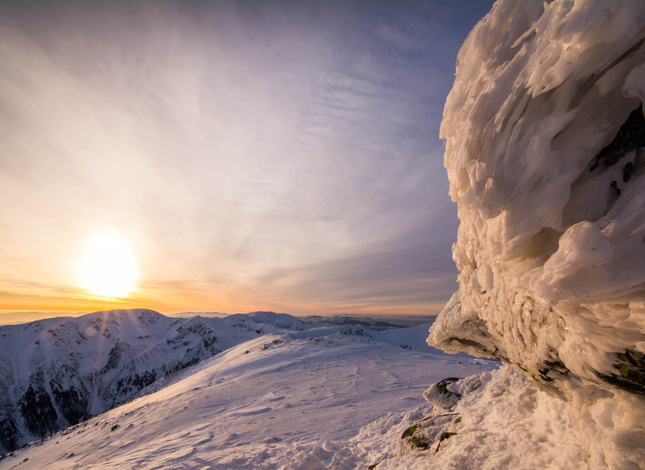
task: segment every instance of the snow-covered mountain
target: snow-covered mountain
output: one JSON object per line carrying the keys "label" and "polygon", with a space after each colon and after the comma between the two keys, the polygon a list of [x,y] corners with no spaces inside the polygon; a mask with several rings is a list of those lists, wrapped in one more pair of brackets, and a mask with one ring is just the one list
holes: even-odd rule
{"label": "snow-covered mountain", "polygon": [[450,355],[423,345],[429,325],[376,331],[359,325],[300,324],[293,318],[294,328],[278,329],[257,321],[264,317],[270,324],[290,324],[289,318],[260,315],[234,317],[242,335],[266,331],[200,363],[154,382],[141,395],[115,408],[0,457],[0,469],[163,469],[266,470],[356,469],[360,468],[420,470],[430,468],[501,469],[532,470],[538,468],[587,469],[588,447],[580,444],[583,438],[565,402],[535,389],[521,373],[507,366],[497,372],[498,362],[462,355]]}
{"label": "snow-covered mountain", "polygon": [[230,316],[226,318],[203,318],[173,319],[150,310],[115,310],[94,313],[74,318],[69,317],[48,319],[25,324],[0,327],[0,448],[6,451],[15,449],[26,442],[46,436],[57,430],[77,423],[116,406],[158,379],[195,364],[243,341],[280,330],[302,331],[306,324],[292,316],[263,312]]}
{"label": "snow-covered mountain", "polygon": [[[135,309],[97,312],[75,318],[67,317],[47,319],[25,324],[0,327],[0,451],[10,451],[27,442],[44,437],[58,430],[78,423],[123,403],[151,384],[241,343],[268,335],[289,332],[293,338],[329,337],[333,335],[358,338],[364,342],[375,341],[417,351],[432,350],[425,343],[429,325],[405,329],[366,328],[360,325],[326,325],[304,322],[294,316],[269,312],[256,312],[230,315],[223,318],[211,317],[171,318],[150,310]],[[267,350],[283,341],[273,338],[264,342]]]}
{"label": "snow-covered mountain", "polygon": [[[268,313],[228,316],[216,331],[249,339],[193,366],[156,381],[145,389],[146,394],[0,458],[0,468],[40,469],[171,468],[247,469],[292,468],[363,468],[398,455],[398,438],[413,420],[431,412],[422,395],[428,385],[448,377],[464,377],[499,367],[497,361],[477,359],[463,355],[452,356],[424,345],[429,325],[416,327],[372,330],[360,325],[306,324],[293,317]],[[157,325],[168,320],[160,316]]]}

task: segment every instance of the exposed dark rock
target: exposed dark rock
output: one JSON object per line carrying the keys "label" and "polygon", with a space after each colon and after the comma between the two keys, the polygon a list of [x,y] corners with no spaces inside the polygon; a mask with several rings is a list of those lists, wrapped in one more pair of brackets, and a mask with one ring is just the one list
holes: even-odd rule
{"label": "exposed dark rock", "polygon": [[435,452],[437,452],[440,450],[441,444],[443,441],[451,437],[452,436],[458,434],[455,432],[443,432],[440,436],[439,442],[437,446],[437,448]]}
{"label": "exposed dark rock", "polygon": [[457,393],[458,392],[453,392],[448,389],[448,385],[452,383],[456,382],[461,379],[460,378],[456,378],[452,377],[454,378],[448,378],[444,379],[437,383],[437,387],[440,393],[450,396],[456,396],[457,398],[461,398],[461,394]]}
{"label": "exposed dark rock", "polygon": [[645,355],[637,351],[631,350],[627,350],[623,353],[616,354],[618,361],[613,365],[619,372],[619,374],[604,375],[600,375],[601,379],[622,389],[629,392],[638,394],[645,395]]}
{"label": "exposed dark rock", "polygon": [[108,360],[105,366],[101,370],[101,374],[105,374],[111,370],[113,370],[117,368],[121,360],[123,354],[122,343],[117,343],[110,351],[108,356]]}
{"label": "exposed dark rock", "polygon": [[411,443],[416,447],[422,450],[428,449],[432,442],[418,435],[414,435],[419,428],[421,424],[415,424],[404,431],[401,436],[401,439],[407,440]]}
{"label": "exposed dark rock", "polygon": [[440,445],[442,441],[456,434],[456,428],[461,421],[460,416],[456,413],[449,413],[436,416],[427,417],[423,419],[418,423],[408,428],[402,433],[399,445],[400,453],[405,454],[412,452],[428,450],[436,443],[435,453],[439,450]]}
{"label": "exposed dark rock", "polygon": [[199,358],[197,357],[193,357],[193,358],[186,361],[184,361],[180,362],[173,367],[169,369],[167,373],[169,374],[182,370],[199,362]]}
{"label": "exposed dark rock", "polygon": [[156,371],[146,371],[141,374],[135,373],[119,379],[116,382],[116,389],[120,397],[121,396],[129,396],[151,384],[156,380],[157,376]]}
{"label": "exposed dark rock", "polygon": [[15,420],[12,415],[13,413],[0,412],[0,445],[6,449],[16,449],[19,445],[19,441],[22,436],[19,430]]}
{"label": "exposed dark rock", "polygon": [[544,361],[544,365],[538,368],[539,376],[540,379],[546,382],[550,382],[557,378],[565,377],[569,375],[569,371],[567,367],[559,360],[555,360],[551,361]]}
{"label": "exposed dark rock", "polygon": [[627,183],[630,179],[632,173],[634,169],[634,166],[632,162],[629,162],[624,166],[623,171],[623,182]]}
{"label": "exposed dark rock", "polygon": [[76,424],[90,417],[89,410],[88,392],[84,387],[82,392],[72,388],[65,390],[60,389],[55,383],[52,383],[52,394],[57,407],[62,413],[66,420],[71,424]]}
{"label": "exposed dark rock", "polygon": [[32,378],[32,382],[27,390],[18,402],[18,405],[27,428],[30,433],[36,436],[44,436],[53,432],[58,429],[57,423],[58,415],[52,403],[51,398],[44,387],[44,380],[42,371],[38,371]]}
{"label": "exposed dark rock", "polygon": [[276,345],[283,343],[283,341],[276,339],[272,341],[272,342],[264,344],[261,349],[264,350],[268,349]]}
{"label": "exposed dark rock", "polygon": [[[628,118],[619,130],[616,136],[612,142],[601,150],[599,154],[595,157],[595,162],[590,169],[592,171],[602,164],[607,168],[614,165],[629,152],[638,148],[645,147],[645,118],[641,105],[630,114]],[[629,180],[629,175],[625,181]]]}

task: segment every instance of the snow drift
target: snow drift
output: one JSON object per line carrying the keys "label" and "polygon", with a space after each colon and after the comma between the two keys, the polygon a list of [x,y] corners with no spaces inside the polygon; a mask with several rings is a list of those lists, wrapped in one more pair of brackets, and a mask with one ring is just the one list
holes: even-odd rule
{"label": "snow drift", "polygon": [[459,53],[455,83],[446,103],[441,131],[446,142],[445,163],[449,176],[451,197],[458,205],[460,225],[453,255],[460,271],[458,290],[432,327],[428,342],[449,352],[463,351],[480,356],[497,357],[520,368],[538,387],[566,401],[585,442],[579,457],[594,468],[645,468],[645,359],[645,121],[642,104],[645,99],[645,3],[641,1],[530,1],[500,0],[471,33]]}

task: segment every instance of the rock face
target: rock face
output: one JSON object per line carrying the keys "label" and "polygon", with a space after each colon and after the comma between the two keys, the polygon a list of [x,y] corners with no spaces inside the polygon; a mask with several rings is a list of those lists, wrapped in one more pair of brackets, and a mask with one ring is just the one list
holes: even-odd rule
{"label": "rock face", "polygon": [[458,205],[460,225],[453,255],[460,271],[459,288],[430,331],[429,343],[450,352],[464,351],[474,355],[496,357],[521,369],[536,385],[568,401],[577,414],[579,425],[595,443],[588,459],[593,468],[644,468],[645,416],[645,140],[645,3],[639,0],[584,2],[557,0],[551,2],[500,0],[472,32],[459,53],[455,83],[446,103],[441,133],[446,142],[445,163],[449,176],[451,197]]}
{"label": "rock face", "polygon": [[[53,318],[26,324],[0,327],[0,451],[10,451],[29,441],[48,435],[57,430],[79,422],[116,406],[156,380],[167,375],[195,364],[247,339],[259,336],[272,325],[260,324],[253,315],[238,315],[223,319],[194,317],[186,319],[169,318],[153,311],[140,309],[98,312],[75,318]],[[263,320],[289,324],[295,329],[301,322],[293,317],[266,312],[261,314]]]}

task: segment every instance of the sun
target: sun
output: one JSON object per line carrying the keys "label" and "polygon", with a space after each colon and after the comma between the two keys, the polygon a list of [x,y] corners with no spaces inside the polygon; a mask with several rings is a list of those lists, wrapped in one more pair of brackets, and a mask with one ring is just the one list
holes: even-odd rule
{"label": "sun", "polygon": [[85,245],[83,255],[78,266],[78,281],[81,287],[96,295],[117,298],[127,297],[134,288],[138,279],[138,273],[136,260],[130,245],[120,234],[111,231],[97,234],[90,238]]}

